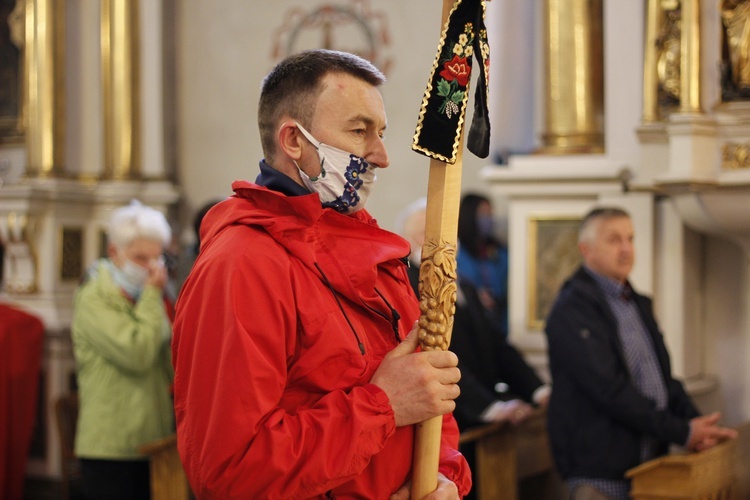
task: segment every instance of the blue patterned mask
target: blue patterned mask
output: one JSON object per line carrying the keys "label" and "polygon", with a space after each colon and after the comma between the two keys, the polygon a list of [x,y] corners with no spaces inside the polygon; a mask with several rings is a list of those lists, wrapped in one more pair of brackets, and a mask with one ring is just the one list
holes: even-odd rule
{"label": "blue patterned mask", "polygon": [[332,208],[341,213],[348,214],[363,208],[376,179],[375,170],[365,159],[331,146],[322,143],[316,139],[300,125],[296,124],[298,128],[307,139],[316,147],[320,161],[321,173],[317,178],[311,178],[298,167],[303,182],[310,191],[318,193],[323,206]]}

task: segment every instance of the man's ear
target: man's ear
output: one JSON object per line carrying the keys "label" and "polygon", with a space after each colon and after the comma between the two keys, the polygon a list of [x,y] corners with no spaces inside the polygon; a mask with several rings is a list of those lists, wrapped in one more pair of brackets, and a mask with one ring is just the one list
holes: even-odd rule
{"label": "man's ear", "polygon": [[584,241],[582,241],[578,243],[578,248],[584,262],[586,262],[588,258],[589,254],[589,248],[588,244]]}
{"label": "man's ear", "polygon": [[304,138],[296,125],[293,121],[285,121],[278,130],[278,137],[279,149],[287,156],[293,160],[299,160],[302,155],[302,147],[301,145]]}

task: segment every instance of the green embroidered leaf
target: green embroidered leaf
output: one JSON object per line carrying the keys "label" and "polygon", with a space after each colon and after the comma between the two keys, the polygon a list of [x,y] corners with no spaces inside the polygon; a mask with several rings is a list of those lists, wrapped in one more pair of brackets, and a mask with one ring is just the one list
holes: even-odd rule
{"label": "green embroidered leaf", "polygon": [[453,94],[450,98],[452,102],[457,103],[459,103],[463,101],[465,95],[464,91],[457,91],[453,93]]}
{"label": "green embroidered leaf", "polygon": [[450,87],[451,87],[450,83],[445,80],[446,79],[441,79],[438,83],[437,87],[439,96],[448,96],[450,92]]}

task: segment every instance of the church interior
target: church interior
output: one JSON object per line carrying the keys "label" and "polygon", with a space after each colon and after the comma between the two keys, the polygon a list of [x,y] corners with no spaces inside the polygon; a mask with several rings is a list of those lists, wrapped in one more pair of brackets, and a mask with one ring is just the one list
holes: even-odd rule
{"label": "church interior", "polygon": [[[2,265],[0,303],[30,312],[43,323],[34,427],[25,477],[57,484],[66,473],[54,404],[75,389],[75,368],[70,333],[74,291],[85,268],[103,252],[104,229],[111,210],[137,199],[166,213],[173,228],[177,260],[194,244],[192,217],[207,201],[230,196],[232,180],[256,178],[262,154],[256,121],[258,93],[263,76],[283,57],[306,48],[326,48],[357,53],[373,62],[388,78],[381,91],[388,117],[387,142],[391,166],[381,172],[367,208],[384,228],[394,230],[400,211],[427,193],[429,159],[411,149],[418,112],[441,31],[441,4],[433,0],[280,0],[272,3],[229,0],[0,0],[2,56],[0,102],[0,239]],[[637,289],[652,297],[675,371],[703,412],[721,411],[723,425],[739,427],[750,420],[750,189],[750,0],[487,0],[485,13],[491,60],[489,84],[490,154],[485,159],[464,152],[460,176],[461,192],[479,192],[491,197],[509,253],[509,338],[542,374],[548,374],[543,322],[559,285],[577,264],[575,237],[578,222],[590,208],[602,204],[622,206],[633,215],[637,259],[630,279]],[[472,122],[473,87],[465,123]]]}

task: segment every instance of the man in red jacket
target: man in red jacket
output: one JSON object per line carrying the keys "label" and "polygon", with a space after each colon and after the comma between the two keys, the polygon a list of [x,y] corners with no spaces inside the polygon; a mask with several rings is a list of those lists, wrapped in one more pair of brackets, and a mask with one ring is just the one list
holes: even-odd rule
{"label": "man in red jacket", "polygon": [[420,312],[406,274],[407,240],[380,228],[364,207],[377,170],[390,164],[383,140],[387,120],[378,87],[385,78],[371,63],[350,54],[316,49],[295,55],[281,62],[263,81],[259,106],[259,128],[265,156],[256,182],[234,182],[235,195],[212,208],[202,221],[200,254],[178,300],[173,345],[175,372],[175,404],[180,455],[193,489],[199,498],[408,498],[415,423],[443,414],[438,488],[429,498],[460,498],[471,486],[470,471],[457,449],[458,431],[452,415],[460,376],[455,355],[448,351],[419,352],[415,324]]}

